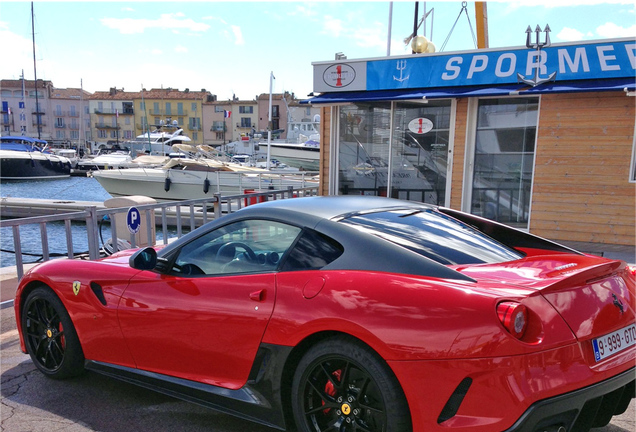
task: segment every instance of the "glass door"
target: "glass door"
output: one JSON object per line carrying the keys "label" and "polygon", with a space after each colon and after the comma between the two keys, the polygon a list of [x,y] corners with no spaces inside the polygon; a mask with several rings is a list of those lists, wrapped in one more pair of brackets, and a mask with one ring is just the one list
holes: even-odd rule
{"label": "glass door", "polygon": [[533,174],[535,145],[538,116],[538,98],[511,98],[506,99],[484,99],[479,101],[478,106],[470,213],[520,228],[527,228],[529,219],[532,178]]}

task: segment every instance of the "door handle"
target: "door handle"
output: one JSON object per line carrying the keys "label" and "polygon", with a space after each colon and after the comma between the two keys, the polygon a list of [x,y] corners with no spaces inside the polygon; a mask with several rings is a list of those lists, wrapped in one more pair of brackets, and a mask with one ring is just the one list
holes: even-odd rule
{"label": "door handle", "polygon": [[265,300],[265,296],[266,290],[264,289],[260,289],[262,290],[255,291],[251,293],[250,294],[249,296],[251,300],[259,302],[261,302]]}

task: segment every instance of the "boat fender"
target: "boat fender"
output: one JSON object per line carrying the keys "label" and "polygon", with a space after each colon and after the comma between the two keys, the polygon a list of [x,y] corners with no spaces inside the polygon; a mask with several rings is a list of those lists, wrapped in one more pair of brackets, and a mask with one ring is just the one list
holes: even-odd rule
{"label": "boat fender", "polygon": [[203,183],[203,190],[206,195],[209,191],[210,183],[209,179],[206,178]]}
{"label": "boat fender", "polygon": [[164,189],[167,193],[170,190],[171,180],[168,176],[165,180],[164,185]]}

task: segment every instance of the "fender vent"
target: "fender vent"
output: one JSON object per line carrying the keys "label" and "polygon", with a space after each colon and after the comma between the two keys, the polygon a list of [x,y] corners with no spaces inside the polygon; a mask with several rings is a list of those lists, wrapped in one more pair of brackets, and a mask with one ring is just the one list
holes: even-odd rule
{"label": "fender vent", "polygon": [[92,291],[99,301],[105,306],[107,305],[107,301],[106,300],[101,286],[94,282],[90,282],[90,287]]}
{"label": "fender vent", "polygon": [[438,424],[440,424],[446,421],[456,415],[463,400],[468,390],[472,384],[473,379],[467,377],[462,380],[448,400],[440,414],[437,420]]}

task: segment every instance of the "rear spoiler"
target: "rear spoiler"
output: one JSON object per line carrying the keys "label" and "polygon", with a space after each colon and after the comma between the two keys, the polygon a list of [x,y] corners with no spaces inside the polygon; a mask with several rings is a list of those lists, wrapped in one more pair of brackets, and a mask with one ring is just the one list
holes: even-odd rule
{"label": "rear spoiler", "polygon": [[470,214],[439,206],[438,210],[445,214],[461,221],[471,226],[501,243],[509,247],[516,249],[524,248],[531,249],[537,249],[556,252],[569,253],[583,255],[582,253],[570,248],[554,242],[520,230],[494,221]]}

